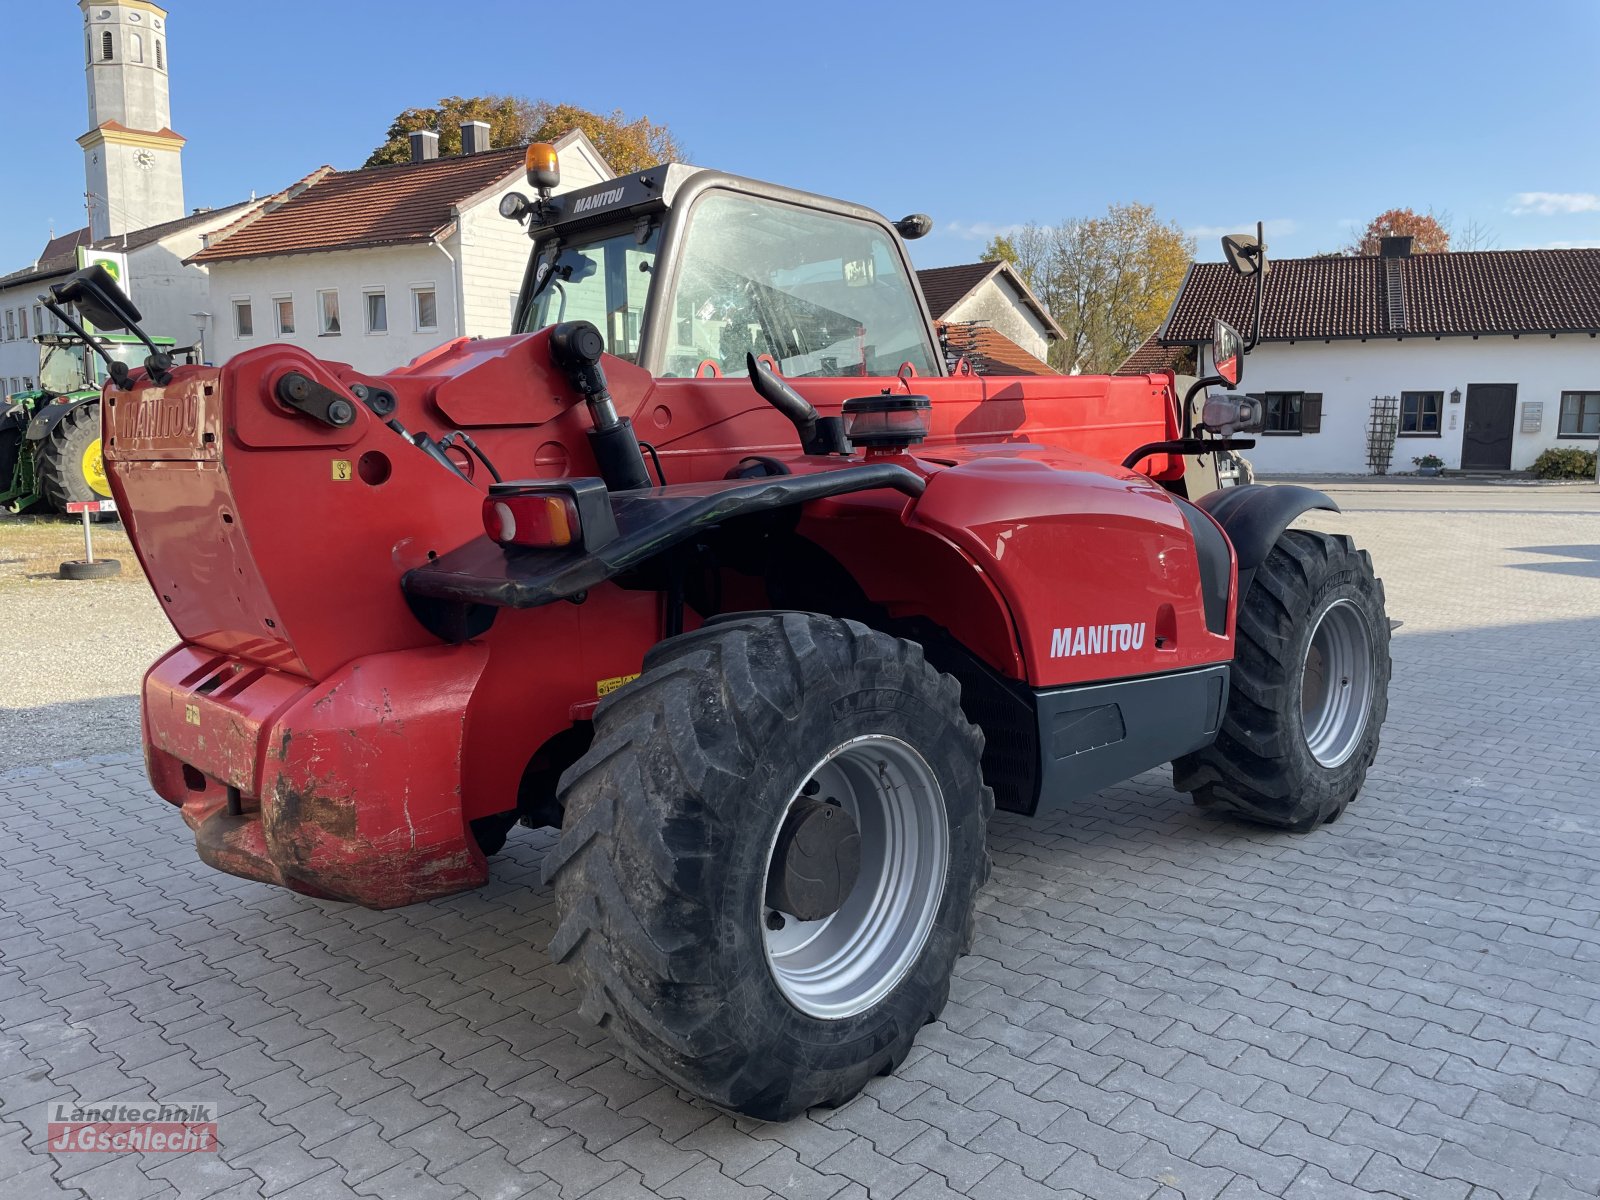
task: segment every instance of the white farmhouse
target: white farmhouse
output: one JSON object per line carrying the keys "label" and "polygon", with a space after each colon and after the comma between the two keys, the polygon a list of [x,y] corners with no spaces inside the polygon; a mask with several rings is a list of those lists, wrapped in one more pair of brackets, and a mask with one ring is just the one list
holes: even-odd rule
{"label": "white farmhouse", "polygon": [[1063,338],[1065,333],[1014,268],[1001,260],[917,270],[918,280],[946,347],[947,357],[966,358],[981,375],[1053,374],[1047,360],[1050,343]]}
{"label": "white farmhouse", "polygon": [[[499,215],[498,202],[508,191],[526,191],[523,148],[488,149],[488,124],[473,121],[463,125],[463,154],[438,159],[435,133],[412,134],[413,162],[341,172],[325,166],[212,238],[190,261],[210,269],[214,359],[220,361],[252,346],[285,341],[366,372],[388,371],[457,336],[502,336],[510,332],[514,305],[531,247],[524,227]],[[575,130],[557,141],[563,192],[614,177],[610,167],[585,135]]]}
{"label": "white farmhouse", "polygon": [[[1595,447],[1600,428],[1600,249],[1528,250],[1415,254],[1411,238],[1387,238],[1377,256],[1294,259],[1273,262],[1267,278],[1261,344],[1247,359],[1243,389],[1265,401],[1268,427],[1249,456],[1260,473],[1377,473],[1414,470],[1413,459],[1433,455],[1451,469],[1488,472],[1526,469],[1548,447]],[[1152,369],[1164,349],[1195,349],[1203,374],[1209,367],[1213,317],[1219,315],[1247,333],[1253,283],[1222,263],[1193,263],[1163,328],[1123,366],[1126,373]]]}

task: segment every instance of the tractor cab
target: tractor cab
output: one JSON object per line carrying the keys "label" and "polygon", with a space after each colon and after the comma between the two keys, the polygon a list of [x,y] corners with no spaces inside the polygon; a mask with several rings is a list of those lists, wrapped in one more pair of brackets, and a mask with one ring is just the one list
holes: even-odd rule
{"label": "tractor cab", "polygon": [[[919,375],[944,375],[943,358],[898,228],[869,209],[779,186],[679,164],[664,165],[552,198],[548,193],[557,177],[551,166],[530,163],[530,178],[542,189],[536,201],[513,192],[500,207],[503,215],[526,223],[535,244],[517,306],[517,331],[530,332],[581,319],[601,330],[608,352],[664,378],[744,374],[748,354],[771,358],[783,377],[895,376],[908,364]],[[914,237],[931,226],[926,218],[909,218],[899,225]]]}

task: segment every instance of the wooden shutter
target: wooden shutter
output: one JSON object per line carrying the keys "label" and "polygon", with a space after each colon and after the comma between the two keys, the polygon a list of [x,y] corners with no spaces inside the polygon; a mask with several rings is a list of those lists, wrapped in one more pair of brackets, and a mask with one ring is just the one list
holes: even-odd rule
{"label": "wooden shutter", "polygon": [[1301,403],[1301,434],[1308,434],[1319,433],[1321,429],[1323,395],[1319,393],[1303,393]]}

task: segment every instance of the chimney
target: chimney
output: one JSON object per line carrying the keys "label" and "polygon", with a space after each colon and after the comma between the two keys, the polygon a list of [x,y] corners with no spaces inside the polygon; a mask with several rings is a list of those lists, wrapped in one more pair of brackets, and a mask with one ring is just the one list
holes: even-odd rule
{"label": "chimney", "polygon": [[1413,236],[1405,236],[1385,236],[1380,239],[1380,257],[1387,259],[1411,257],[1414,240]]}
{"label": "chimney", "polygon": [[411,157],[413,163],[431,160],[438,158],[439,136],[435,131],[423,130],[409,133]]}
{"label": "chimney", "polygon": [[461,126],[462,155],[471,155],[487,151],[490,147],[490,136],[491,128],[488,122],[475,120],[463,122]]}

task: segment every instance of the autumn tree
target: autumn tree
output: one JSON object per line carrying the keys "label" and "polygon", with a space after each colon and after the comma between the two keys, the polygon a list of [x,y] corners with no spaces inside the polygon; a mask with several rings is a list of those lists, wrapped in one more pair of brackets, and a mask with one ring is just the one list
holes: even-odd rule
{"label": "autumn tree", "polygon": [[441,156],[461,153],[460,125],[467,120],[485,120],[491,125],[490,142],[492,148],[520,145],[532,141],[553,141],[576,129],[585,133],[615,171],[624,174],[684,156],[684,151],[667,126],[642,117],[630,119],[619,109],[603,115],[571,105],[507,95],[490,95],[475,97],[445,97],[436,106],[406,109],[391,123],[384,142],[368,157],[365,166],[407,162],[410,158],[409,134],[423,129],[438,132]]}
{"label": "autumn tree", "polygon": [[438,132],[440,155],[455,155],[462,151],[460,128],[465,121],[481,120],[490,123],[490,143],[493,148],[519,145],[530,139],[525,136],[533,108],[527,101],[508,95],[466,97],[454,96],[441,98],[436,106],[409,108],[398,114],[388,129],[384,142],[375,149],[363,165],[369,167],[410,161],[409,134],[425,130]]}
{"label": "autumn tree", "polygon": [[1450,232],[1447,220],[1441,220],[1431,211],[1420,214],[1409,208],[1389,209],[1373,218],[1348,248],[1348,254],[1359,256],[1374,256],[1380,253],[1382,238],[1393,236],[1410,236],[1415,239],[1413,248],[1415,252],[1428,253],[1446,252],[1450,247]]}
{"label": "autumn tree", "polygon": [[1051,227],[1032,223],[989,243],[984,258],[1010,262],[1067,334],[1050,348],[1051,364],[1066,372],[1105,372],[1115,369],[1165,318],[1194,253],[1194,243],[1175,223],[1161,222],[1149,204],[1110,205],[1103,216],[1069,219]]}

